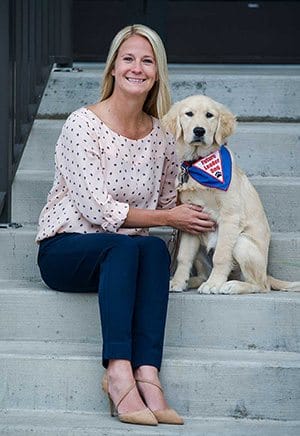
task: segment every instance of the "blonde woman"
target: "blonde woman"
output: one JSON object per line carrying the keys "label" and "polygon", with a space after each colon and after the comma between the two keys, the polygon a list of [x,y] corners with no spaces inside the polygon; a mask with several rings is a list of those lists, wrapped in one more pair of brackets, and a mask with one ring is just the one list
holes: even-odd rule
{"label": "blonde woman", "polygon": [[56,170],[54,183],[40,216],[37,240],[40,245],[38,260],[43,280],[52,289],[71,292],[98,291],[103,339],[103,365],[107,370],[103,379],[103,388],[110,400],[112,415],[114,410],[120,420],[127,423],[155,425],[159,423],[183,424],[183,420],[167,403],[159,381],[168,298],[169,280],[169,254],[164,242],[159,238],[147,235],[149,226],[170,226],[194,233],[213,230],[214,223],[197,206],[177,205],[174,185],[177,169],[173,138],[162,130],[159,120],[169,109],[170,103],[166,56],[162,41],[154,31],[144,25],[134,25],[121,29],[112,42],[104,73],[101,101],[89,107],[82,107],[71,114],[64,125],[56,146]]}

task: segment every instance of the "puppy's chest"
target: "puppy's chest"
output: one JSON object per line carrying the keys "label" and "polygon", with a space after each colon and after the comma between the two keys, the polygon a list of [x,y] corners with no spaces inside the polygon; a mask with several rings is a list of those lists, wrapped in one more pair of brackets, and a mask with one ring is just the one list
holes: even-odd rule
{"label": "puppy's chest", "polygon": [[184,203],[196,204],[214,213],[218,217],[221,205],[221,200],[220,196],[222,193],[217,189],[213,188],[209,188],[202,185],[190,178],[187,182],[180,185],[177,188],[181,202]]}

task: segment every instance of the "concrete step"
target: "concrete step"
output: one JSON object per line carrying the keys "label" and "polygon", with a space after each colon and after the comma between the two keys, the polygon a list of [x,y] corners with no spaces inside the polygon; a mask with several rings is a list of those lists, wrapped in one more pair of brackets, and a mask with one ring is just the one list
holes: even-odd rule
{"label": "concrete step", "polygon": [[[287,221],[289,224],[289,228],[295,231],[300,231],[300,177],[288,177],[284,178],[272,177],[253,177],[251,180],[258,192],[260,196],[270,223],[271,230],[281,232],[287,231]],[[34,224],[38,222],[38,218],[42,209],[46,203],[47,196],[53,184],[53,174],[48,171],[35,171],[19,170],[16,175],[13,186],[12,195],[13,200],[12,213],[12,218],[13,222]]]}
{"label": "concrete step", "polygon": [[[19,229],[12,228],[0,229],[0,258],[6,259],[6,263],[0,263],[0,279],[29,280],[31,281],[38,280],[40,276],[36,262],[36,257],[38,248],[34,241],[36,234],[36,230],[35,226],[25,225]],[[300,252],[300,232],[288,232],[282,233],[274,232],[272,235],[269,258],[269,272],[277,278],[294,281],[299,280]],[[153,229],[153,234],[160,236],[167,240],[171,232],[167,229],[158,229]]]}
{"label": "concrete step", "polygon": [[[235,134],[230,140],[230,147],[235,153],[238,163],[249,176],[267,176],[300,177],[300,157],[297,151],[300,145],[299,128],[299,124],[293,123],[254,123],[239,123]],[[50,171],[54,172],[54,151],[56,142],[65,120],[35,120],[26,148],[19,167],[20,170]]]}
{"label": "concrete step", "polygon": [[42,436],[59,436],[63,435],[74,436],[105,436],[109,435],[116,436],[123,436],[127,434],[141,436],[175,436],[179,435],[184,436],[286,436],[298,436],[300,432],[300,421],[283,421],[227,418],[185,418],[185,422],[184,426],[159,425],[158,427],[151,427],[128,425],[120,423],[116,418],[112,418],[106,414],[94,413],[72,413],[36,411],[25,411],[14,411],[0,412],[0,433],[4,436],[27,436],[31,435]]}
{"label": "concrete step", "polygon": [[[175,406],[180,414],[196,417],[243,417],[255,419],[297,420],[299,416],[300,400],[300,353],[262,351],[213,350],[207,349],[165,347],[161,376],[167,398],[171,406]],[[103,371],[101,364],[100,348],[98,344],[77,343],[36,342],[2,341],[0,345],[1,395],[1,405],[3,409],[21,409],[102,412],[107,411],[107,399],[100,388],[100,382]]]}
{"label": "concrete step", "polygon": [[[299,66],[261,65],[257,66],[253,65],[170,65],[169,69],[172,95],[174,102],[193,94],[204,94],[216,99],[229,107],[239,118],[249,120],[284,120],[293,121],[300,120],[300,108],[298,103],[300,83]],[[79,67],[82,71],[75,70],[70,72],[52,72],[39,109],[39,117],[46,118],[65,118],[70,112],[83,105],[95,103],[99,98],[103,69],[104,64],[75,64],[75,67]]]}
{"label": "concrete step", "polygon": [[[300,352],[300,332],[298,327],[300,316],[300,293],[286,292],[273,292],[266,294],[232,296],[228,295],[201,295],[192,290],[181,294],[170,294],[165,340],[166,346],[181,347],[199,347],[206,348],[239,349]],[[101,329],[99,319],[98,298],[96,293],[63,293],[50,290],[41,282],[11,281],[1,280],[0,285],[0,340],[32,341],[37,340],[101,343]]]}

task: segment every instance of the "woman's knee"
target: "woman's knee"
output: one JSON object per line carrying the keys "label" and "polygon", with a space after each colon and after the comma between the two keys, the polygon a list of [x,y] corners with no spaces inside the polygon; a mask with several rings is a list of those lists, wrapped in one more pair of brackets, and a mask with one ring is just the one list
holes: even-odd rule
{"label": "woman's knee", "polygon": [[140,241],[140,248],[141,250],[153,255],[157,260],[162,259],[164,259],[170,262],[170,255],[167,246],[165,242],[162,238],[154,236],[144,236]]}

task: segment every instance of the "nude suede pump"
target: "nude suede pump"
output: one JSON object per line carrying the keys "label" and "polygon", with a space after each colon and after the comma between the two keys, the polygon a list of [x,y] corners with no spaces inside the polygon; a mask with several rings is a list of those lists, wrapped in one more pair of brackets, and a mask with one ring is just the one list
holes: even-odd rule
{"label": "nude suede pump", "polygon": [[[157,410],[151,410],[158,422],[159,423],[163,424],[182,425],[184,424],[184,420],[178,414],[175,410],[170,408],[165,408],[167,409]],[[160,384],[144,379],[136,379],[137,384],[142,383],[146,383],[155,386],[162,392],[164,391],[160,385]]]}
{"label": "nude suede pump", "polygon": [[131,424],[146,425],[157,426],[158,422],[154,415],[149,408],[141,409],[143,410],[127,413],[119,414],[117,410],[119,405],[125,398],[136,386],[136,382],[134,382],[123,392],[118,400],[115,405],[112,399],[109,392],[109,385],[107,376],[105,374],[102,381],[102,386],[103,390],[107,395],[109,400],[111,416],[116,416],[122,422]]}

